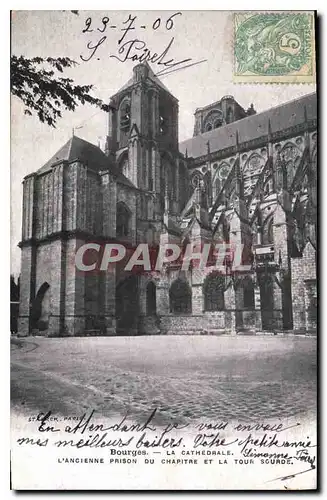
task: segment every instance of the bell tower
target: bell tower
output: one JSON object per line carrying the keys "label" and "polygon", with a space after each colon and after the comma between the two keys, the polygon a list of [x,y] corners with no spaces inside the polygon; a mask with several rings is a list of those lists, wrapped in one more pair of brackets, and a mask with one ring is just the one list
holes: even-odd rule
{"label": "bell tower", "polygon": [[171,210],[178,212],[177,203],[179,196],[178,180],[179,176],[178,127],[178,101],[155,75],[148,63],[140,63],[133,68],[133,77],[111,98],[110,105],[106,153],[114,159],[118,168],[138,189],[150,192],[154,195],[156,200],[157,212],[163,209],[166,189],[171,195]]}

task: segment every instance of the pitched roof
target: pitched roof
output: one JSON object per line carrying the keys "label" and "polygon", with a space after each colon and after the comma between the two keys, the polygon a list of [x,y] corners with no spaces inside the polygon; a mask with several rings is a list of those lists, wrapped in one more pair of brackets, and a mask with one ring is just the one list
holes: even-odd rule
{"label": "pitched roof", "polygon": [[179,144],[179,148],[181,153],[185,154],[187,149],[188,157],[196,158],[207,154],[207,142],[209,141],[211,152],[224,149],[235,145],[237,131],[239,144],[245,142],[267,135],[268,135],[268,122],[270,119],[271,132],[281,131],[304,122],[305,120],[305,113],[304,108],[306,108],[307,118],[309,120],[317,118],[317,102],[316,93],[312,93],[262,112],[242,119],[184,141]]}
{"label": "pitched roof", "polygon": [[[148,79],[149,79],[166,92],[172,95],[170,91],[168,89],[154,73],[147,61],[141,64],[143,64],[148,67]],[[133,77],[132,77],[111,97],[115,97],[118,94],[131,87],[135,84]]]}
{"label": "pitched roof", "polygon": [[37,172],[39,175],[51,168],[51,166],[59,162],[64,161],[70,162],[74,160],[79,160],[96,170],[107,169],[108,167],[108,158],[102,151],[102,150],[93,144],[76,136],[72,136],[65,145],[60,148]]}
{"label": "pitched roof", "polygon": [[71,162],[78,160],[82,162],[83,164],[96,171],[105,170],[109,169],[116,178],[119,183],[135,188],[134,184],[128,179],[116,168],[110,164],[110,160],[100,148],[95,145],[76,136],[72,136],[65,145],[60,148],[37,172],[37,174],[42,174],[51,169],[52,166],[63,161]]}

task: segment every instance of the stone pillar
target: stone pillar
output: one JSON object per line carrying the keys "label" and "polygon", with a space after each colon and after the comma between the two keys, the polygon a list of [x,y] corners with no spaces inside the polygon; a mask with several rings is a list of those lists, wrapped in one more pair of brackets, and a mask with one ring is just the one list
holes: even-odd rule
{"label": "stone pillar", "polygon": [[240,283],[240,285],[236,287],[234,297],[235,295],[235,326],[237,330],[242,331],[244,327],[243,313],[244,307],[244,289],[242,285]]}
{"label": "stone pillar", "polygon": [[113,100],[111,100],[110,103],[110,108],[108,114],[108,131],[106,145],[106,154],[108,155],[115,152],[117,147],[117,111],[115,108],[115,104]]}
{"label": "stone pillar", "polygon": [[105,329],[105,334],[109,336],[116,334],[116,268],[113,266],[104,272],[104,307]]}
{"label": "stone pillar", "polygon": [[160,181],[160,165],[161,161],[159,152],[157,146],[152,146],[152,167],[153,187],[153,191],[160,195],[161,190]]}
{"label": "stone pillar", "polygon": [[282,268],[288,271],[288,248],[287,244],[288,240],[288,226],[286,211],[290,210],[290,199],[288,193],[283,191],[278,194],[278,201],[274,215],[273,232],[275,261],[278,265],[282,258]]}
{"label": "stone pillar", "polygon": [[50,306],[51,313],[49,319],[48,336],[54,336],[65,335],[64,324],[64,305],[65,295],[64,297],[65,289],[66,267],[65,257],[66,251],[65,244],[67,243],[61,240],[56,240],[51,243],[51,261],[52,265],[51,274],[51,308]]}
{"label": "stone pillar", "polygon": [[256,284],[254,291],[255,305],[255,329],[258,333],[262,331],[262,326],[261,307],[261,301],[260,288],[259,284]]}
{"label": "stone pillar", "polygon": [[156,139],[158,135],[159,131],[159,91],[155,88],[153,88],[151,92],[152,92],[152,110],[151,108],[152,115],[151,119],[152,125],[152,135],[154,139]]}
{"label": "stone pillar", "polygon": [[53,232],[56,233],[62,231],[63,215],[63,164],[56,166],[53,170],[54,183],[54,187],[53,206],[54,204],[53,213]]}
{"label": "stone pillar", "polygon": [[170,313],[169,296],[169,285],[168,280],[164,277],[163,276],[157,284],[156,301],[156,308],[158,316],[162,315],[166,315]]}
{"label": "stone pillar", "polygon": [[77,249],[85,242],[74,238],[72,238],[67,241],[66,245],[65,271],[66,275],[65,286],[65,335],[72,336],[83,333],[85,329],[85,309],[84,304],[85,282],[85,276],[84,271],[77,270],[75,263],[75,257]]}
{"label": "stone pillar", "polygon": [[203,314],[204,310],[203,282],[203,271],[195,268],[192,271],[192,315],[198,316]]}
{"label": "stone pillar", "polygon": [[36,257],[36,250],[33,245],[23,246],[21,253],[21,263],[20,286],[20,300],[19,307],[18,330],[19,335],[26,336],[30,334],[30,316],[31,308],[35,295],[35,279]]}
{"label": "stone pillar", "polygon": [[36,267],[36,251],[35,244],[29,240],[35,237],[36,221],[36,202],[37,204],[35,184],[36,186],[36,176],[33,174],[24,178],[23,189],[23,209],[22,234],[21,257],[20,292],[19,317],[18,320],[18,333],[22,336],[27,336],[30,332],[30,315],[32,303],[35,297]]}
{"label": "stone pillar", "polygon": [[116,236],[116,215],[117,193],[117,186],[116,181],[108,172],[104,172],[101,174],[102,190],[102,215],[103,219],[102,232],[103,236],[107,238],[111,238]]}
{"label": "stone pillar", "polygon": [[231,284],[226,291],[224,295],[225,301],[225,329],[226,331],[231,333],[232,337],[236,335],[236,322],[235,311],[236,307],[235,294],[234,288]]}
{"label": "stone pillar", "polygon": [[25,177],[23,184],[23,208],[22,235],[22,241],[24,241],[32,238],[35,232],[34,225],[35,218],[36,192],[35,187],[36,181],[36,177],[35,173]]}
{"label": "stone pillar", "polygon": [[276,281],[274,281],[273,284],[273,296],[274,296],[273,300],[274,308],[273,312],[274,320],[274,329],[281,330],[283,329],[283,291]]}

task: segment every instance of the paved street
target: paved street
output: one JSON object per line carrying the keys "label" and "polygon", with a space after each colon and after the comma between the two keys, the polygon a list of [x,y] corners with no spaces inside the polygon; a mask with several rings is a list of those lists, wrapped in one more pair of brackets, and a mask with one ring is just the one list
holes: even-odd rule
{"label": "paved street", "polygon": [[76,338],[46,338],[12,339],[12,407],[18,411],[41,411],[52,409],[55,413],[79,415],[92,407],[104,416],[129,413],[136,417],[147,416],[152,408],[158,407],[162,421],[177,417],[186,422],[200,417],[244,420],[275,418],[309,414],[314,415],[316,400],[316,338],[292,337],[244,336],[235,338],[210,336],[152,336],[148,337]]}

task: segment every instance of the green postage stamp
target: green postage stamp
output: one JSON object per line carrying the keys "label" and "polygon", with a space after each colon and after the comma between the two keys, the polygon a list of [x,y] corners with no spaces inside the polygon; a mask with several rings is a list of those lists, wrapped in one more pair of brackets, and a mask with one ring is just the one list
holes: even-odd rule
{"label": "green postage stamp", "polygon": [[314,14],[309,12],[286,12],[243,12],[234,14],[234,72],[233,77],[235,82],[253,83],[257,82],[276,83],[315,83],[315,49],[314,26]]}

